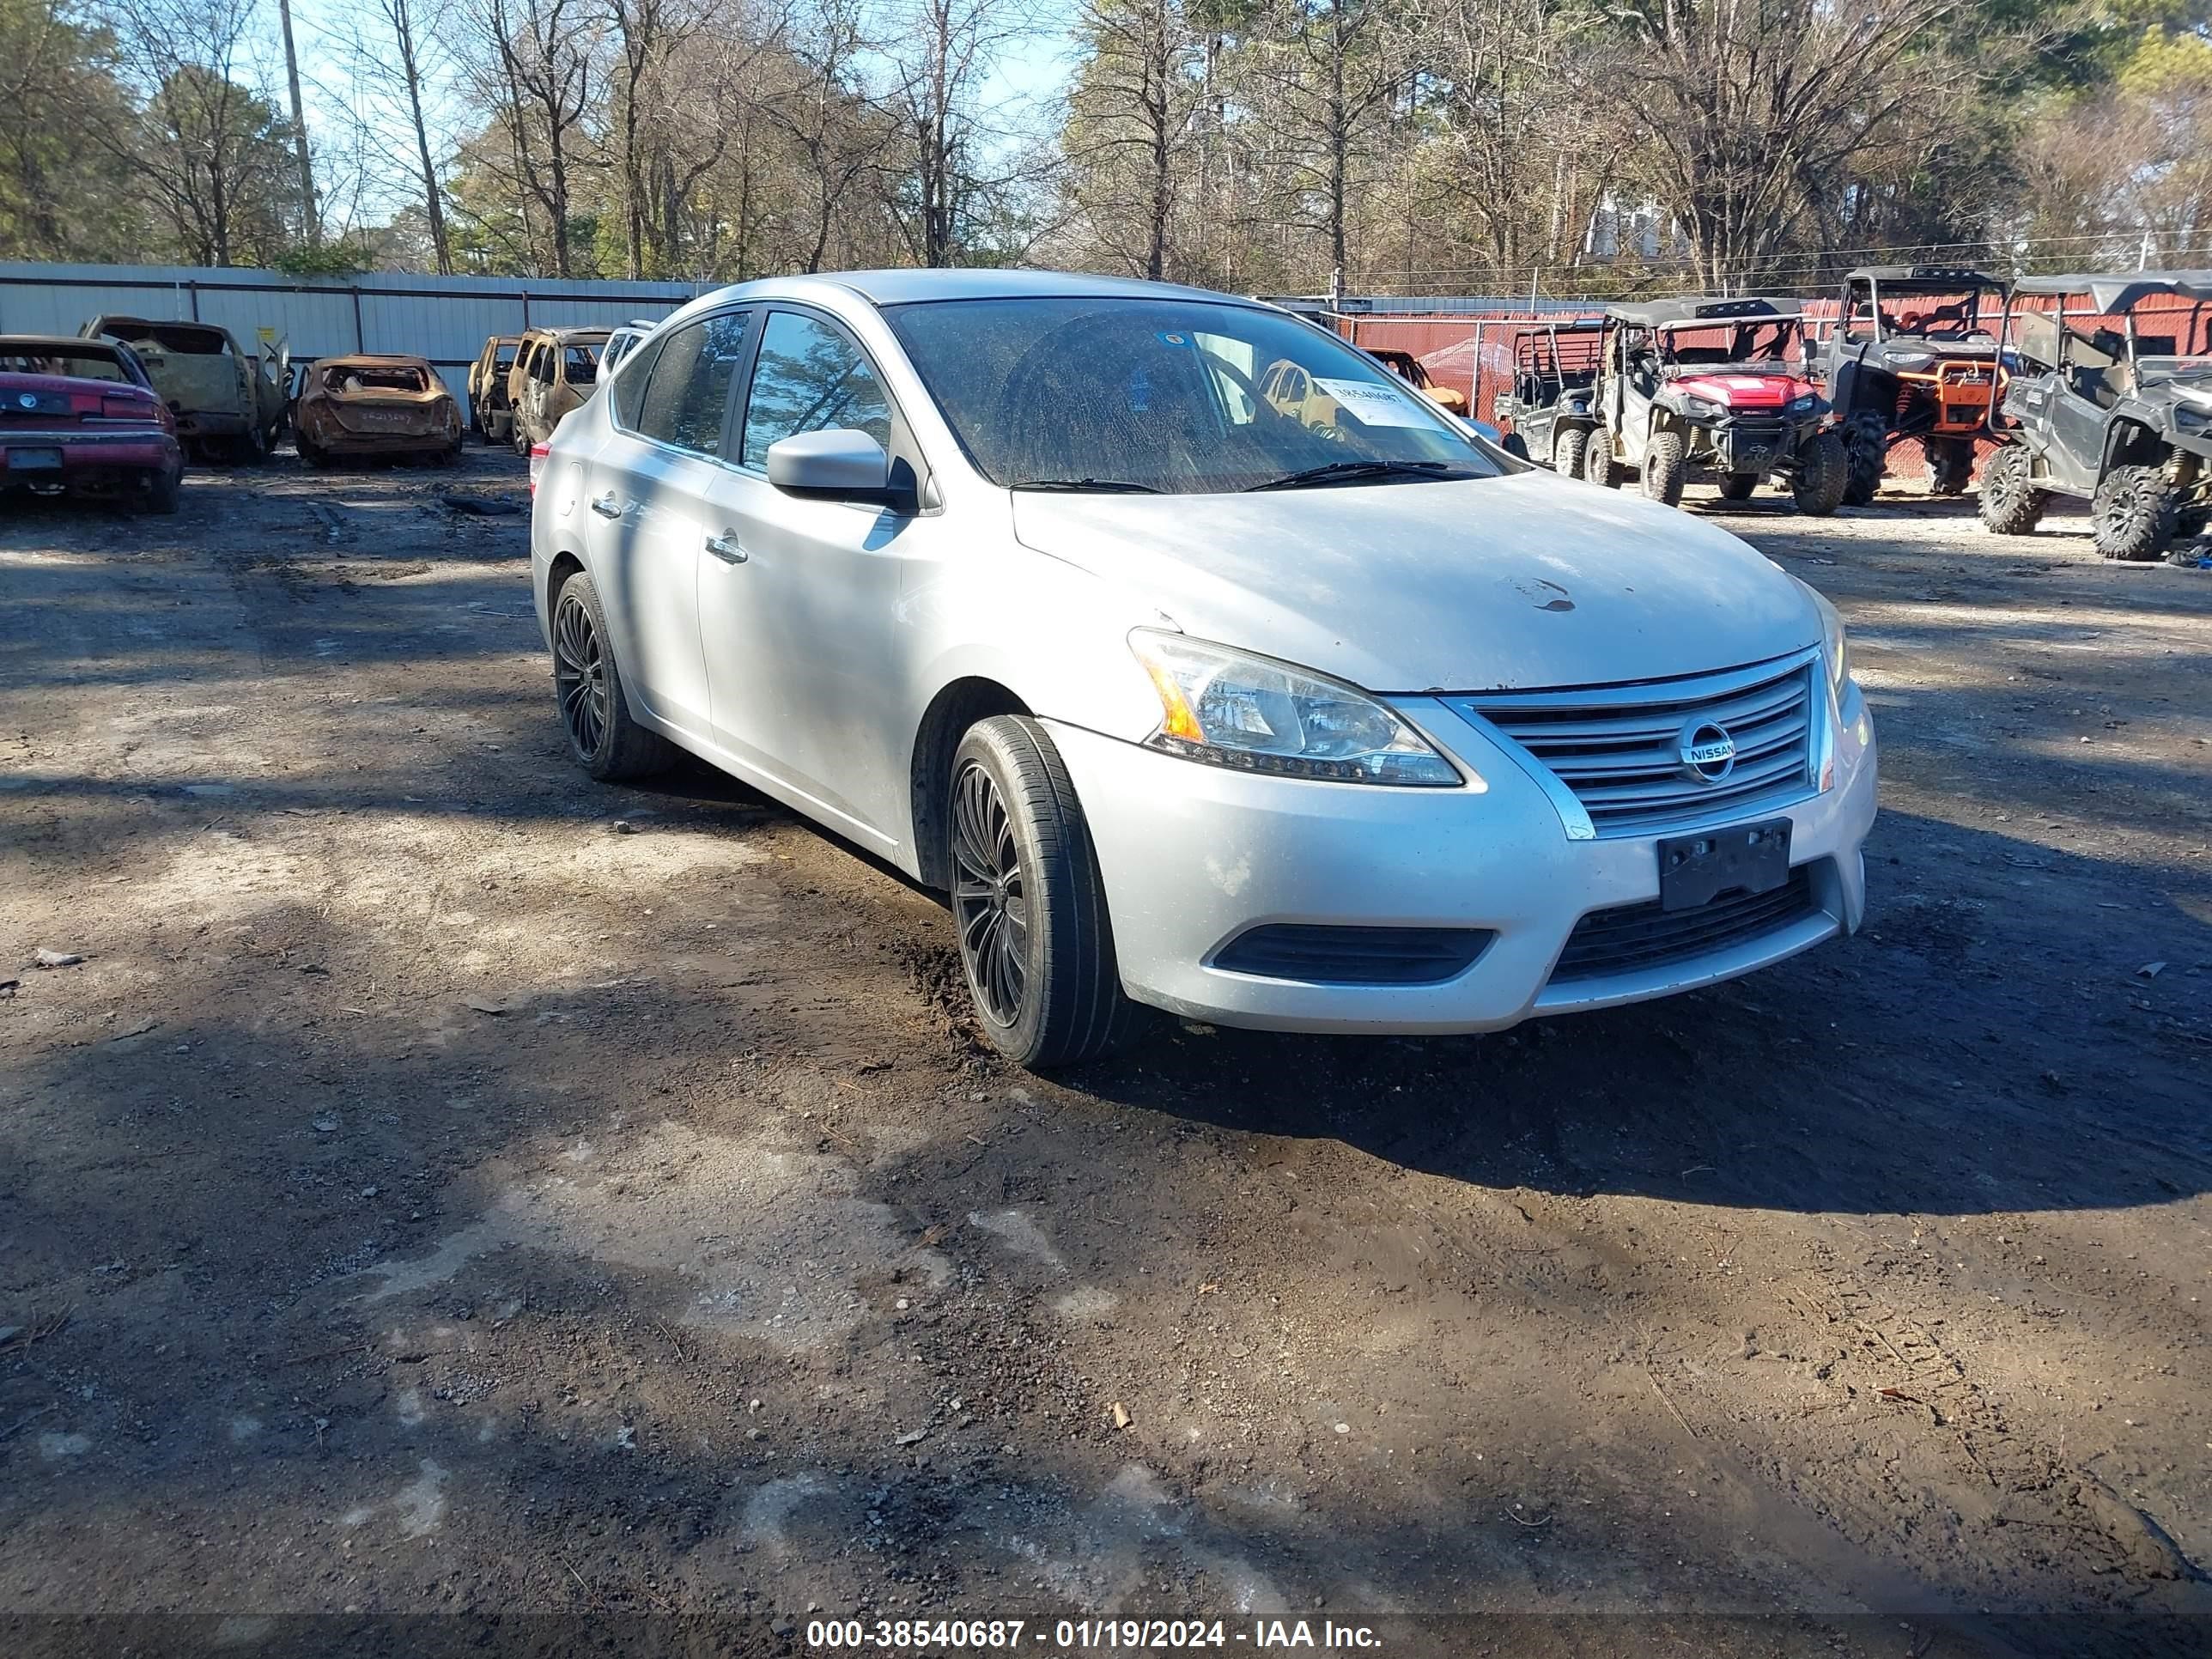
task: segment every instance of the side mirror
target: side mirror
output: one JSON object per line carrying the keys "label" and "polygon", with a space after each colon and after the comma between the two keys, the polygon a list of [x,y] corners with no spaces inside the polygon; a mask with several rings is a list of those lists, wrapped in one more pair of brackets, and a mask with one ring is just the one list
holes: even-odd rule
{"label": "side mirror", "polygon": [[768,477],[773,486],[794,495],[885,505],[892,504],[889,459],[884,447],[870,434],[853,429],[831,429],[793,434],[770,444],[766,455]]}

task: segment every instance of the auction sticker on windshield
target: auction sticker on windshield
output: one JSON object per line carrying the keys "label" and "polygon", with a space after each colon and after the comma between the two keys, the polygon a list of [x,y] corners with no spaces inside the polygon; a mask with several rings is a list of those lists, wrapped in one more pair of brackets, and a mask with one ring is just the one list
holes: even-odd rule
{"label": "auction sticker on windshield", "polygon": [[1390,387],[1363,381],[1316,377],[1314,383],[1367,427],[1435,427],[1439,423],[1410,398]]}

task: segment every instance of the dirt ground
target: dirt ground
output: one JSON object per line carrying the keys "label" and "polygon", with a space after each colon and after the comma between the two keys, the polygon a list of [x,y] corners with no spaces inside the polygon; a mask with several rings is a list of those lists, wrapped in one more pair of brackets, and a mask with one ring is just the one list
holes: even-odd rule
{"label": "dirt ground", "polygon": [[[462,471],[195,473],[174,520],[14,502],[0,519],[0,1620],[8,1651],[410,1652],[455,1631],[502,1654],[590,1635],[595,1652],[805,1652],[810,1618],[1028,1618],[1025,1651],[1060,1653],[1054,1620],[1144,1614],[1225,1620],[1225,1649],[1256,1648],[1265,1619],[1372,1625],[1396,1653],[2197,1653],[2212,1649],[2212,571],[2102,564],[2076,516],[1998,542],[1960,504],[1899,495],[1823,523],[1757,504],[1722,519],[1843,606],[1884,746],[1869,931],[1756,978],[1662,1004],[1451,1042],[1294,1040],[1167,1024],[1130,1060],[1048,1082],[991,1063],[968,1040],[942,909],[846,846],[702,769],[642,790],[592,786],[567,763],[529,601],[525,521],[454,514],[441,491],[521,497],[520,463],[475,450]],[[56,1621],[122,1613],[197,1615],[158,1627]]]}

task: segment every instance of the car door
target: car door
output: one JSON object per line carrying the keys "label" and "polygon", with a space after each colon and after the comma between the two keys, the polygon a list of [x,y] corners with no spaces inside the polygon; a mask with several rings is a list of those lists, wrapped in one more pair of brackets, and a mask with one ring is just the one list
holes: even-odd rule
{"label": "car door", "polygon": [[2109,372],[2116,357],[2073,329],[2061,327],[2060,371],[2052,380],[2052,396],[2047,406],[2052,441],[2046,455],[2053,477],[2063,485],[2087,494],[2096,486],[2101,470],[2108,408],[2094,395],[2100,392],[2111,398]]}
{"label": "car door", "polygon": [[903,547],[915,520],[881,507],[789,496],[767,482],[765,457],[773,442],[799,433],[844,428],[868,432],[890,453],[896,473],[920,483],[922,460],[866,354],[841,325],[823,313],[780,304],[766,310],[748,386],[738,401],[727,466],[709,486],[714,511],[699,573],[699,607],[715,730],[720,741],[836,828],[884,851],[895,850],[909,782],[899,600]]}
{"label": "car door", "polygon": [[656,355],[611,386],[609,434],[589,469],[586,494],[592,567],[617,637],[617,650],[653,717],[704,745],[713,744],[713,721],[699,617],[699,567],[710,524],[712,485],[726,469],[720,459],[731,396],[748,343],[750,312],[736,309],[709,313],[671,333]]}

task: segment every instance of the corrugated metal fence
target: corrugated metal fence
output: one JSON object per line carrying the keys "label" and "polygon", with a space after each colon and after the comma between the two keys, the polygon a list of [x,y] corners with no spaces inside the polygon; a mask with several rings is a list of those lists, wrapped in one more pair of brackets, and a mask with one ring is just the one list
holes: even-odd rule
{"label": "corrugated metal fence", "polygon": [[155,320],[199,320],[224,326],[250,350],[257,340],[288,341],[295,361],[359,351],[417,355],[431,360],[457,397],[464,395],[466,372],[489,335],[518,333],[531,326],[612,326],[635,317],[659,318],[705,289],[693,284],[368,274],[348,279],[310,279],[258,270],[0,263],[0,333],[76,335],[84,322],[101,314],[125,314]]}

